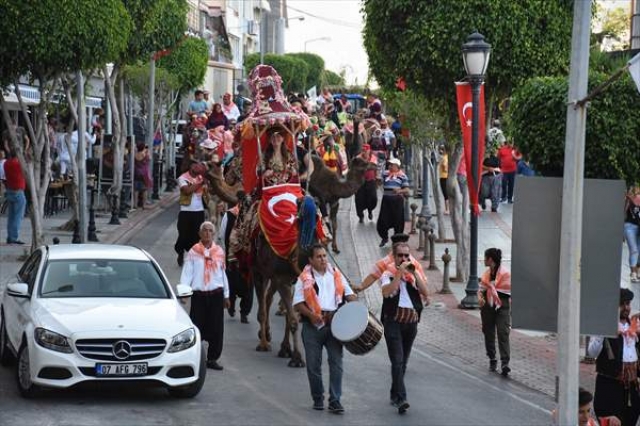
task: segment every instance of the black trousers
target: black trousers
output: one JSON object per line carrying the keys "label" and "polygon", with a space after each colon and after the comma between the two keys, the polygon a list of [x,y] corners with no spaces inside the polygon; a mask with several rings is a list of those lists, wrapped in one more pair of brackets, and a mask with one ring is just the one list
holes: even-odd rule
{"label": "black trousers", "polygon": [[198,328],[201,334],[202,339],[208,342],[207,360],[214,361],[220,357],[223,347],[224,325],[224,295],[222,290],[204,292],[200,291],[194,291],[191,300],[190,318]]}
{"label": "black trousers", "polygon": [[505,200],[512,201],[513,199],[515,180],[516,172],[504,172],[502,179],[502,198],[503,202]]}
{"label": "black trousers", "polygon": [[388,239],[388,231],[393,228],[395,234],[403,233],[405,224],[404,219],[404,197],[400,195],[383,195],[380,211],[376,227],[379,236],[383,239]]}
{"label": "black trousers", "polygon": [[624,385],[616,379],[598,374],[596,378],[594,398],[594,410],[597,417],[617,416],[623,426],[635,426],[640,415],[640,399],[637,384],[626,389]]}
{"label": "black trousers", "polygon": [[390,398],[393,402],[406,401],[407,397],[406,389],[404,381],[406,370],[413,343],[417,334],[417,329],[418,323],[401,324],[388,318],[384,323],[384,334],[391,366],[392,385],[390,391]]}
{"label": "black trousers", "polygon": [[365,182],[358,190],[355,196],[356,211],[359,218],[363,218],[366,209],[370,214],[374,210],[377,204],[377,199],[376,180],[365,181]]}
{"label": "black trousers", "polygon": [[193,245],[199,242],[199,229],[205,218],[205,212],[203,211],[194,212],[186,211],[180,211],[177,223],[178,237],[174,246],[176,253],[180,254],[189,251]]}
{"label": "black trousers", "polygon": [[234,262],[227,265],[226,272],[230,289],[230,308],[231,312],[235,312],[235,307],[236,299],[240,297],[240,311],[241,315],[249,315],[253,302],[253,289],[250,281],[248,282],[244,280],[236,262]]}
{"label": "black trousers", "polygon": [[502,366],[508,365],[510,360],[510,338],[511,320],[510,297],[499,294],[500,300],[502,304],[500,308],[496,309],[486,304],[480,310],[482,326],[482,330],[484,335],[486,354],[490,360],[496,360],[496,331],[497,333],[499,352]]}

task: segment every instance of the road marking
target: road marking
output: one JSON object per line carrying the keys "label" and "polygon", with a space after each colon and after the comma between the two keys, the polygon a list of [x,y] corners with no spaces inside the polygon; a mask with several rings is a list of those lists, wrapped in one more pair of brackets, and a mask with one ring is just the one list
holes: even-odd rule
{"label": "road marking", "polygon": [[[467,372],[453,366],[421,350],[414,347],[412,351],[434,362],[450,369],[474,381],[482,384],[490,388],[495,391],[505,394],[519,402],[545,413],[551,415],[552,412],[543,407],[493,385]],[[421,339],[415,339],[424,343],[428,343]]]}

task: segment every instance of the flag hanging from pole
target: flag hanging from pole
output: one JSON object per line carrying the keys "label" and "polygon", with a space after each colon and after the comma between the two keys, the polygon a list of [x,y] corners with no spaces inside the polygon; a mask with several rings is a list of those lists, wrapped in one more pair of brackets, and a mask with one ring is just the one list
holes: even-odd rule
{"label": "flag hanging from pole", "polygon": [[484,84],[481,85],[479,108],[478,139],[478,174],[473,177],[472,170],[472,124],[473,110],[471,85],[467,82],[456,82],[456,93],[457,97],[458,113],[460,121],[464,148],[463,153],[466,166],[467,176],[467,183],[470,202],[473,214],[480,215],[478,200],[481,179],[482,165],[484,156],[485,142],[485,116],[484,93]]}
{"label": "flag hanging from pole", "polygon": [[636,85],[639,92],[640,92],[640,54],[636,54],[628,63],[629,69],[630,74]]}

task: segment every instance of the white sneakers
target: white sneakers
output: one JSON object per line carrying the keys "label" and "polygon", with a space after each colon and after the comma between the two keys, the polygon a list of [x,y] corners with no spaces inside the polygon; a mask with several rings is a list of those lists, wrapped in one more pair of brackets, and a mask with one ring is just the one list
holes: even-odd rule
{"label": "white sneakers", "polygon": [[640,279],[636,273],[637,272],[632,272],[630,276],[630,280],[632,283],[636,283],[640,282]]}

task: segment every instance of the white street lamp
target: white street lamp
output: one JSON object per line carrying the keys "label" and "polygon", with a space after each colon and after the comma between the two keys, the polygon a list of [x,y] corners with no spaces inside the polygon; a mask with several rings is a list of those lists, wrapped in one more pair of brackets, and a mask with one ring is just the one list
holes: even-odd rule
{"label": "white street lamp", "polygon": [[305,41],[304,44],[304,52],[307,52],[307,44],[317,41],[331,41],[331,37],[321,37],[317,38],[311,39]]}

